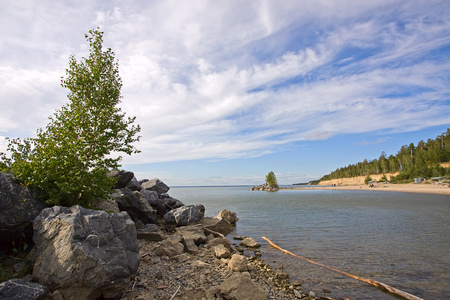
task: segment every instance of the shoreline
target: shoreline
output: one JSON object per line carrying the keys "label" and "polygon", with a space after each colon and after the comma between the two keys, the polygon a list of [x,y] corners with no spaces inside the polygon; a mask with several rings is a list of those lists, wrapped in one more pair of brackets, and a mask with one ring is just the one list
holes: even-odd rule
{"label": "shoreline", "polygon": [[432,184],[398,184],[380,183],[373,186],[375,187],[370,187],[364,184],[362,185],[348,185],[326,186],[305,186],[289,188],[280,188],[280,190],[341,190],[364,190],[383,191],[398,192],[417,193],[440,194],[446,195],[450,195],[450,187],[446,185]]}

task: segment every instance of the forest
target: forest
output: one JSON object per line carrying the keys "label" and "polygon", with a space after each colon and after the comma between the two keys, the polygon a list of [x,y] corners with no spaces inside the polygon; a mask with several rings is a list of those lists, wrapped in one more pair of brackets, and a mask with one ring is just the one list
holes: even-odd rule
{"label": "forest", "polygon": [[367,160],[339,168],[327,175],[323,176],[320,180],[328,180],[340,178],[371,175],[376,174],[395,173],[400,172],[397,176],[389,178],[392,183],[410,182],[414,177],[427,177],[450,176],[450,166],[443,167],[442,164],[450,161],[450,129],[433,139],[429,138],[426,142],[422,140],[417,143],[417,145],[411,144],[402,146],[396,155],[388,155],[383,151],[379,157],[372,160]]}

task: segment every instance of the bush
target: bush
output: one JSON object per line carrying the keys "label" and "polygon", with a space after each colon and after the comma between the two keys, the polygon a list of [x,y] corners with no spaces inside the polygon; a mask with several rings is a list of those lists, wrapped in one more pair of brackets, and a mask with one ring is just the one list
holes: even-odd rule
{"label": "bush", "polygon": [[371,180],[372,182],[372,179],[369,173],[365,178],[365,182],[364,180],[365,184],[368,184]]}

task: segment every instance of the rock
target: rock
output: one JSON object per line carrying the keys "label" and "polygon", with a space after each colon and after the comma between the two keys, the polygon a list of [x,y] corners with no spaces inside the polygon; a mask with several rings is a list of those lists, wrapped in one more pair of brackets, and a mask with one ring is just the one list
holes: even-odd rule
{"label": "rock", "polygon": [[133,191],[137,191],[141,190],[141,185],[137,179],[135,178],[137,177],[133,177],[131,181],[126,185],[126,189],[127,188]]}
{"label": "rock", "polygon": [[195,205],[195,206],[200,213],[204,216],[205,214],[205,209],[204,205],[200,204],[199,204]]}
{"label": "rock", "polygon": [[215,217],[219,219],[222,218],[226,220],[232,224],[235,224],[238,220],[238,219],[235,212],[230,211],[225,209],[224,209]]}
{"label": "rock", "polygon": [[0,299],[19,300],[34,300],[43,299],[49,292],[48,288],[37,283],[30,282],[20,279],[15,278],[4,282],[0,283]]}
{"label": "rock", "polygon": [[214,255],[218,258],[220,259],[225,258],[231,258],[231,254],[230,250],[225,247],[224,245],[220,244],[213,248],[214,250]]}
{"label": "rock", "polygon": [[244,272],[248,270],[247,262],[247,258],[245,256],[237,254],[233,254],[230,261],[229,260],[228,267],[233,271],[240,272]]}
{"label": "rock", "polygon": [[268,296],[268,292],[264,290],[256,284],[249,278],[239,274],[237,274],[232,276],[227,279],[218,287],[219,291],[224,299],[243,300],[267,300]]}
{"label": "rock", "polygon": [[256,242],[253,238],[245,238],[240,242],[240,246],[242,246],[252,248],[257,248],[261,246],[260,244]]}
{"label": "rock", "polygon": [[98,210],[102,210],[108,213],[116,213],[120,212],[120,210],[117,202],[113,198],[109,198],[107,199],[98,199],[93,202],[92,207],[93,209]]}
{"label": "rock", "polygon": [[183,239],[184,251],[191,254],[196,253],[199,251],[199,250],[193,239]]}
{"label": "rock", "polygon": [[15,181],[12,174],[0,172],[0,248],[11,249],[13,248],[13,240],[17,246],[22,243],[32,243],[33,229],[32,224],[37,215],[46,207],[45,203],[37,199],[35,191],[20,184]]}
{"label": "rock", "polygon": [[165,235],[163,231],[161,231],[157,225],[153,224],[146,224],[141,227],[137,228],[137,238],[140,239],[145,239],[151,241],[161,241],[165,239]]}
{"label": "rock", "polygon": [[267,191],[272,192],[277,191],[280,189],[275,187],[274,187],[270,185],[267,183],[264,184],[259,186],[252,187],[250,190],[255,191]]}
{"label": "rock", "polygon": [[58,206],[44,209],[34,221],[34,241],[36,245],[36,260],[33,271],[33,279],[51,290],[59,290],[63,295],[65,300],[78,299],[95,299],[99,297],[112,298],[126,290],[131,276],[137,272],[140,260],[135,225],[126,212],[108,214],[103,211],[96,211],[84,208],[77,205],[70,208]]}
{"label": "rock", "polygon": [[184,240],[187,240],[192,239],[195,243],[197,246],[201,244],[205,244],[207,240],[202,227],[200,223],[196,225],[191,225],[179,227],[176,230],[177,233],[181,235]]}
{"label": "rock", "polygon": [[218,245],[222,245],[224,246],[231,251],[233,251],[233,249],[229,240],[225,238],[217,237],[219,238],[214,238],[208,241],[208,245],[211,249],[212,248]]}
{"label": "rock", "polygon": [[230,222],[222,218],[216,218],[204,217],[202,223],[204,228],[223,234],[224,236],[228,235],[231,231],[232,230]]}
{"label": "rock", "polygon": [[117,190],[110,195],[118,204],[120,210],[128,213],[134,222],[141,220],[144,224],[156,222],[156,213],[148,202],[146,197],[141,193],[137,191],[131,191],[125,188]]}
{"label": "rock", "polygon": [[182,254],[184,250],[184,246],[181,242],[182,240],[181,236],[177,235],[175,235],[171,237],[164,240],[156,247],[154,251],[156,255],[161,256],[166,256],[170,258]]}
{"label": "rock", "polygon": [[151,180],[141,183],[141,188],[143,189],[155,191],[160,195],[161,194],[166,193],[168,192],[170,188],[163,182],[156,178],[151,179]]}
{"label": "rock", "polygon": [[108,177],[112,177],[117,178],[117,183],[116,183],[114,188],[117,189],[126,188],[128,184],[134,177],[134,173],[129,171],[121,170],[112,170],[114,171],[110,171],[107,175]]}
{"label": "rock", "polygon": [[164,219],[167,225],[168,224],[172,224],[178,226],[185,226],[191,224],[196,223],[202,220],[203,217],[193,205],[187,205],[189,206],[184,206],[170,211],[164,215]]}
{"label": "rock", "polygon": [[173,198],[166,194],[162,194],[158,196],[162,199],[167,210],[170,210],[182,207],[183,206],[184,206],[183,202],[174,198]]}
{"label": "rock", "polygon": [[140,193],[142,193],[146,198],[148,202],[154,210],[156,210],[158,216],[163,217],[170,209],[167,208],[165,204],[164,198],[160,198],[157,192],[148,190],[141,190]]}

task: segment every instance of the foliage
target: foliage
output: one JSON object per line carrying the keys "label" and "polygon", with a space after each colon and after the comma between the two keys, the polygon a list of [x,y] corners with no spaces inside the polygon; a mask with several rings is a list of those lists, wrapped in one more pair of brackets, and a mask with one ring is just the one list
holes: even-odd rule
{"label": "foliage", "polygon": [[371,180],[372,182],[372,179],[370,175],[367,175],[365,178],[364,182],[366,183],[364,184],[368,184]]}
{"label": "foliage", "polygon": [[444,162],[450,162],[450,128],[444,133],[437,136],[436,139],[428,139],[427,142],[419,141],[416,146],[412,143],[402,146],[396,155],[388,155],[383,151],[380,157],[369,161],[366,159],[362,162],[351,164],[346,167],[339,168],[327,175],[323,176],[320,180],[328,180],[340,178],[360,176],[366,176],[369,174],[375,174],[394,173],[399,172],[399,176],[391,177],[391,182],[409,182],[415,177],[428,177],[450,175],[450,168],[443,168],[440,164]]}
{"label": "foliage", "polygon": [[276,176],[273,171],[270,171],[266,176],[266,182],[271,186],[275,188],[278,188],[278,185]]}
{"label": "foliage", "polygon": [[67,104],[55,112],[45,130],[39,128],[36,138],[18,139],[9,139],[8,151],[12,153],[10,158],[4,153],[0,153],[0,160],[3,164],[3,170],[11,171],[22,184],[35,186],[48,204],[70,206],[76,204],[88,206],[96,198],[105,196],[114,184],[114,179],[105,176],[110,169],[117,169],[122,156],[112,157],[113,153],[123,152],[129,155],[140,152],[132,145],[140,139],[136,135],[140,130],[140,126],[133,125],[135,118],[126,117],[117,106],[121,98],[120,92],[122,84],[114,54],[110,49],[102,51],[103,33],[97,30],[91,30],[85,36],[90,45],[89,57],[78,62],[74,56],[69,57],[69,67],[66,71],[66,77],[61,79],[61,86],[69,89]]}

